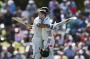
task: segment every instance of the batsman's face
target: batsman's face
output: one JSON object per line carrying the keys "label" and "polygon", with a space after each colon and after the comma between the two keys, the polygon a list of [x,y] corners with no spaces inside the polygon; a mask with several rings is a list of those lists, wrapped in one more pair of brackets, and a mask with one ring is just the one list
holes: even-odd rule
{"label": "batsman's face", "polygon": [[45,15],[39,12],[38,15],[40,19],[44,19],[45,17]]}

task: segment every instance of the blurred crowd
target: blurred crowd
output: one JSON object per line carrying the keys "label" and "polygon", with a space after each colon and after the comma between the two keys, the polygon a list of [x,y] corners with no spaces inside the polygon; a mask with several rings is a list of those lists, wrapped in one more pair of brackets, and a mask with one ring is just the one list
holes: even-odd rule
{"label": "blurred crowd", "polygon": [[[77,20],[75,20],[61,26],[59,26],[54,29],[54,34],[53,32],[55,40],[54,53],[54,59],[90,59],[90,0],[85,0],[83,4],[85,8],[85,11],[83,12],[80,10],[78,10],[77,6],[74,0],[62,0],[62,2],[60,3],[56,0],[50,0],[48,4],[48,6],[50,10],[50,15],[52,23],[54,23],[56,21],[57,23],[62,21],[66,19],[66,18],[73,17],[73,16],[77,17]],[[37,18],[37,14],[38,6],[36,5],[34,0],[29,0],[25,10],[22,10],[20,7],[16,6],[13,0],[5,0],[5,2],[0,1],[0,42],[8,41],[10,44],[10,46],[6,47],[6,49],[5,50],[1,44],[0,45],[0,59],[33,59],[31,58],[33,53],[32,50],[32,40],[31,40],[33,36],[33,32],[32,30],[28,30],[25,26],[13,20],[12,21],[12,17],[18,17],[22,18],[22,20],[30,24],[31,25],[33,25],[33,21],[36,16]],[[14,42],[18,42],[24,46],[25,48],[24,53],[21,53],[19,49],[19,48],[14,49],[16,48],[11,44]]]}

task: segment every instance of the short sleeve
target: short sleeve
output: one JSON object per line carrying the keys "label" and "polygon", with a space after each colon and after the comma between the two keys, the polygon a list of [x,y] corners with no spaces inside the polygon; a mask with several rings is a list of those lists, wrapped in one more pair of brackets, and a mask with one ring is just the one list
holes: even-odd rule
{"label": "short sleeve", "polygon": [[34,21],[34,23],[35,25],[39,23],[40,23],[39,17],[36,17]]}
{"label": "short sleeve", "polygon": [[52,25],[52,21],[51,23],[49,16],[45,21],[44,19],[44,24],[47,24],[51,26]]}

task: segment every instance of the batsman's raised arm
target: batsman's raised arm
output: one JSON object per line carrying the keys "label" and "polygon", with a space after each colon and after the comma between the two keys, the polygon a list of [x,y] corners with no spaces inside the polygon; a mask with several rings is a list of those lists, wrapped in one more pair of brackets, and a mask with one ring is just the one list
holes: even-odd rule
{"label": "batsman's raised arm", "polygon": [[47,24],[37,24],[38,27],[43,28],[48,28],[50,26]]}
{"label": "batsman's raised arm", "polygon": [[77,19],[76,17],[73,17],[69,18],[65,20],[58,23],[54,22],[56,23],[52,24],[50,25],[54,27],[52,27],[53,30],[56,26],[60,26],[69,22]]}

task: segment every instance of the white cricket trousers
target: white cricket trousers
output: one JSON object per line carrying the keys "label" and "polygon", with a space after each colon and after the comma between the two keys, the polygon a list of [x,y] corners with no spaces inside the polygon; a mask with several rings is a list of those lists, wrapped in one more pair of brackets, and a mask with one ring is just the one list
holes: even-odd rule
{"label": "white cricket trousers", "polygon": [[38,37],[33,37],[32,39],[33,51],[33,56],[31,56],[35,59],[40,59],[41,55],[40,54],[40,49],[42,46],[42,39]]}
{"label": "white cricket trousers", "polygon": [[[41,55],[40,55],[40,48],[42,48],[42,39],[38,37],[33,37],[33,39],[32,39],[32,44],[33,44],[33,56],[32,56],[34,59],[54,59],[54,55],[53,55],[53,47],[49,47],[50,48],[50,53],[49,56],[45,58],[43,57],[41,58]],[[45,44],[45,43],[43,43],[44,45],[47,45],[48,43]],[[52,42],[55,42],[52,40]],[[45,41],[46,42],[46,41]],[[54,44],[54,43],[53,43]],[[53,46],[54,46],[54,45]]]}

